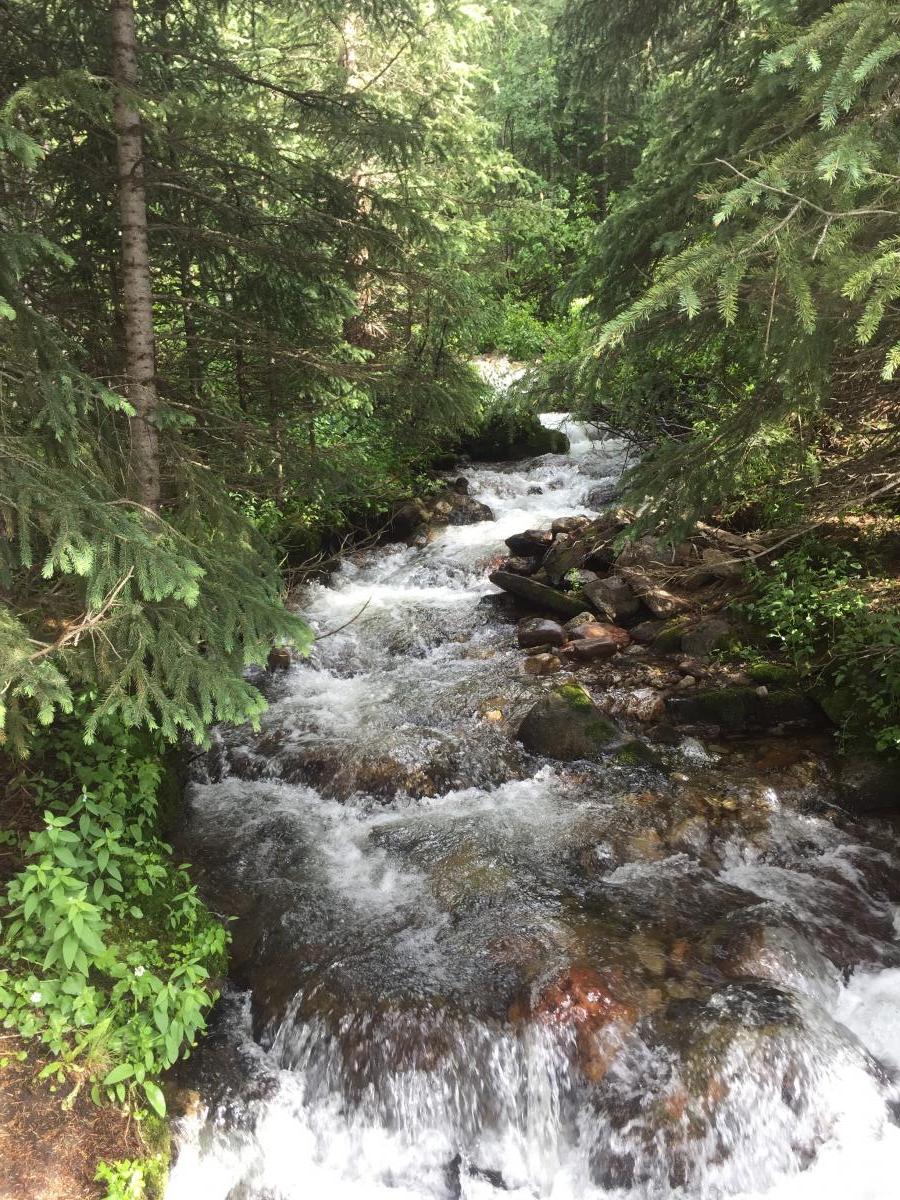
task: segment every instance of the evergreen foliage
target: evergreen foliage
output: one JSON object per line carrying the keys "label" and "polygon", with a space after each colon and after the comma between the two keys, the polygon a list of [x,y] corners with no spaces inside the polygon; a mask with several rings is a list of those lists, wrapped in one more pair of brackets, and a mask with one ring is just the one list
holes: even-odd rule
{"label": "evergreen foliage", "polygon": [[[106,16],[103,10],[22,3],[11,16],[2,75],[0,278],[4,400],[0,448],[3,457],[0,667],[6,737],[20,753],[35,719],[47,723],[80,692],[95,697],[86,732],[107,716],[200,740],[212,721],[255,719],[263,702],[241,673],[282,639],[307,647],[309,631],[283,608],[272,538],[301,554],[315,550],[324,530],[403,493],[428,459],[477,422],[485,391],[459,354],[473,345],[461,314],[473,310],[470,276],[457,262],[450,201],[443,193],[448,158],[459,164],[474,135],[473,97],[467,72],[452,69],[471,23],[459,15],[435,28],[435,15],[406,4],[340,7],[161,5],[138,8],[141,90],[135,98],[143,120],[156,343],[162,506],[157,517],[134,505],[128,483],[128,403],[123,397],[123,330]],[[479,186],[490,187],[491,160]]]}
{"label": "evergreen foliage", "polygon": [[[699,515],[732,510],[780,492],[770,516],[780,520],[798,499],[807,504],[834,481],[824,464],[823,447],[840,442],[840,477],[849,499],[897,492],[900,457],[894,372],[900,359],[893,308],[898,227],[897,124],[892,118],[897,79],[899,6],[889,4],[762,3],[743,0],[729,6],[676,4],[653,16],[653,39],[613,77],[643,78],[649,86],[633,117],[643,143],[598,229],[596,253],[569,285],[573,294],[587,295],[596,331],[566,375],[569,388],[591,412],[644,433],[647,410],[628,406],[629,382],[653,369],[671,383],[661,432],[669,435],[633,476],[635,495],[653,497],[645,515],[683,528]],[[617,16],[605,12],[601,35],[590,38],[588,59],[602,65],[646,33],[647,9],[635,3]],[[571,47],[587,38],[583,4],[567,8]],[[686,369],[694,382],[686,390],[674,382]]]}

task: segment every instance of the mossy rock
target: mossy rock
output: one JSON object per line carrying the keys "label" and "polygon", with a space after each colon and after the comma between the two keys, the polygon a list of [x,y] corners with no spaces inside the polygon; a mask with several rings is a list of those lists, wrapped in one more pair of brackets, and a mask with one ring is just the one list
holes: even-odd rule
{"label": "mossy rock", "polygon": [[591,712],[595,707],[587,690],[579,684],[573,682],[562,685],[555,690],[555,694],[564,700],[572,710],[583,712]]}
{"label": "mossy rock", "polygon": [[670,717],[678,723],[717,725],[729,734],[764,730],[782,724],[799,725],[815,724],[817,716],[817,708],[806,696],[794,689],[779,689],[760,696],[755,687],[704,688],[683,696],[670,696],[666,701],[666,708]]}
{"label": "mossy rock", "polygon": [[691,622],[689,618],[683,617],[677,617],[668,621],[655,637],[652,643],[653,649],[663,653],[677,652],[681,649],[682,637],[691,629]]}
{"label": "mossy rock", "polygon": [[753,683],[757,685],[764,685],[770,688],[796,688],[801,680],[796,669],[784,664],[772,662],[762,662],[751,665],[746,668],[746,673]]}
{"label": "mossy rock", "polygon": [[562,761],[596,758],[619,738],[618,729],[595,705],[586,691],[577,683],[562,685],[538,702],[528,713],[519,727],[517,737],[529,753]]}
{"label": "mossy rock", "polygon": [[559,430],[546,429],[535,414],[523,414],[520,418],[512,419],[497,417],[488,420],[477,435],[463,444],[462,449],[476,461],[513,461],[550,453],[565,454],[569,452],[570,444],[568,437]]}
{"label": "mossy rock", "polygon": [[612,756],[614,760],[624,766],[641,767],[647,767],[657,769],[662,769],[664,764],[660,755],[644,743],[636,739],[622,745],[615,750]]}
{"label": "mossy rock", "polygon": [[819,686],[813,690],[811,694],[813,698],[828,718],[837,726],[843,726],[848,719],[853,713],[858,698],[850,688]]}

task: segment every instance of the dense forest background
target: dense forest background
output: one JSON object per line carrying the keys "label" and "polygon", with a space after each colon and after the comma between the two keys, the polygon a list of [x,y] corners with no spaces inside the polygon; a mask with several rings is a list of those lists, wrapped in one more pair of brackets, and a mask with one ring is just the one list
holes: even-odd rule
{"label": "dense forest background", "polygon": [[[540,408],[570,409],[628,435],[645,453],[628,484],[639,522],[674,539],[699,519],[784,531],[781,573],[759,577],[757,605],[797,663],[830,673],[883,752],[900,748],[900,626],[884,539],[894,537],[900,462],[897,371],[900,367],[900,5],[870,0],[619,0],[262,4],[241,0],[118,0],[102,5],[0,0],[0,709],[11,779],[47,808],[46,824],[13,833],[0,1003],[9,1027],[44,1040],[50,1075],[63,1079],[79,1063],[94,1094],[164,1107],[155,1078],[200,1030],[225,939],[159,841],[163,744],[203,739],[213,722],[254,720],[265,702],[243,673],[283,641],[308,649],[310,633],[285,603],[285,568],[322,559],[349,537],[373,533],[395,501],[434,488],[433,467],[488,429],[512,439]],[[470,364],[482,353],[503,353],[533,365],[521,388],[499,401]],[[148,953],[164,902],[169,933]],[[154,956],[155,991],[133,971]],[[76,773],[61,805],[53,781]]]}

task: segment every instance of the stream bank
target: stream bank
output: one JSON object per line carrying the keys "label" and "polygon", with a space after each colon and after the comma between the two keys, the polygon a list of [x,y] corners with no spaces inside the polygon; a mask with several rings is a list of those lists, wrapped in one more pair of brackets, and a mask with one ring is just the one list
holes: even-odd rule
{"label": "stream bank", "polygon": [[[523,615],[488,579],[510,552],[506,539],[557,520],[593,516],[615,491],[627,447],[569,424],[570,454],[466,470],[469,493],[495,520],[448,527],[419,542],[353,554],[331,580],[310,587],[304,609],[319,632],[354,622],[318,644],[312,659],[263,680],[272,702],[259,733],[221,729],[212,750],[195,764],[179,844],[216,912],[236,914],[230,987],[205,1042],[181,1072],[180,1150],[167,1195],[254,1200],[324,1194],[362,1200],[457,1197],[743,1197],[888,1199],[900,1154],[895,1118],[900,960],[894,923],[900,868],[886,832],[857,823],[839,807],[829,740],[812,728],[738,738],[669,721],[672,733],[652,740],[640,713],[617,708],[616,696],[655,688],[653,670],[689,677],[651,646],[592,662],[566,662],[548,675],[525,671],[517,621]],[[554,697],[561,685],[572,714],[614,724],[596,756],[551,757],[516,738],[530,711]],[[559,657],[552,648],[533,642],[526,658]]]}

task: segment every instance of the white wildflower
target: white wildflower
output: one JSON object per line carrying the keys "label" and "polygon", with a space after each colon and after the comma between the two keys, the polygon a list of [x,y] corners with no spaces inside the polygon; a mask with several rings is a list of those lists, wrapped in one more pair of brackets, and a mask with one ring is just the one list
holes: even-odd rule
{"label": "white wildflower", "polygon": [[30,996],[30,1000],[32,1004],[39,1005],[42,1001],[42,995],[40,991],[34,991]]}
{"label": "white wildflower", "polygon": [[134,973],[135,977],[140,978],[145,974],[145,970],[144,966],[140,965],[134,969]]}

